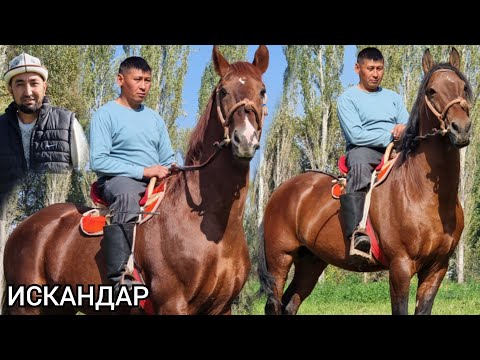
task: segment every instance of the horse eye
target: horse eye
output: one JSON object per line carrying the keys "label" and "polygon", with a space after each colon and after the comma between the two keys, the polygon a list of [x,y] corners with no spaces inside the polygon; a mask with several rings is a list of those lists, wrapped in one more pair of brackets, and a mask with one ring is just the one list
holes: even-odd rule
{"label": "horse eye", "polygon": [[435,95],[436,93],[436,91],[432,88],[431,88],[427,90],[427,94],[431,97]]}
{"label": "horse eye", "polygon": [[228,93],[225,88],[222,87],[220,90],[220,94],[223,96],[226,96]]}
{"label": "horse eye", "polygon": [[468,93],[468,88],[466,85],[464,88],[464,92],[467,93]]}
{"label": "horse eye", "polygon": [[260,93],[260,94],[262,98],[264,97],[266,93],[266,89],[262,89]]}

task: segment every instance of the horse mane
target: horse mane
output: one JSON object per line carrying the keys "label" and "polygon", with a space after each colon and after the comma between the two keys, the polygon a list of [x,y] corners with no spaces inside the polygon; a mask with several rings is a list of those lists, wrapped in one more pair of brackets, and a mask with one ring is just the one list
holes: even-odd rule
{"label": "horse mane", "polygon": [[203,152],[203,143],[202,141],[205,135],[205,134],[212,109],[212,107],[215,97],[217,86],[212,92],[204,112],[198,121],[197,125],[196,125],[191,134],[188,147],[186,156],[184,161],[185,165],[192,165],[196,159],[200,158]]}
{"label": "horse mane", "polygon": [[454,71],[466,84],[467,101],[471,102],[473,95],[471,87],[469,82],[463,73],[455,67],[448,63],[442,63],[438,64],[435,64],[424,77],[421,83],[417,97],[410,113],[408,122],[400,145],[401,157],[396,165],[398,166],[405,162],[409,154],[414,153],[420,141],[414,138],[419,135],[419,129],[420,115],[424,101],[428,84],[434,72],[441,69],[446,69]]}
{"label": "horse mane", "polygon": [[230,65],[229,70],[221,80],[218,83],[212,93],[205,109],[190,137],[187,153],[185,159],[185,165],[192,165],[194,161],[200,159],[204,150],[204,144],[203,142],[207,128],[216,94],[216,89],[220,86],[223,81],[233,74],[234,74],[240,77],[244,76],[251,77],[259,81],[262,81],[260,69],[247,62],[237,62]]}

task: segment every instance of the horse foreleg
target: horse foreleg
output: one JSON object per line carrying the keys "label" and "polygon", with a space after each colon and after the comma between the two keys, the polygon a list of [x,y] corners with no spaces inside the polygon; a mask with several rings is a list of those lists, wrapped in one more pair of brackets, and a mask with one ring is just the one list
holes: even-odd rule
{"label": "horse foreleg", "polygon": [[285,306],[283,308],[283,314],[292,315],[296,314],[301,304],[311,293],[318,281],[318,279],[328,264],[321,260],[305,248],[300,248],[300,250],[296,256],[294,261],[295,267],[295,271],[293,280],[289,285],[283,297],[282,302]]}
{"label": "horse foreleg", "polygon": [[389,270],[390,292],[392,312],[393,315],[408,315],[408,301],[410,281],[413,274],[413,265],[411,260],[407,259],[394,259],[390,264]]}
{"label": "horse foreleg", "polygon": [[430,268],[422,270],[418,274],[418,285],[416,298],[416,302],[415,315],[430,315],[431,313],[435,297],[448,268],[448,262],[446,263],[441,265],[441,266],[434,269]]}

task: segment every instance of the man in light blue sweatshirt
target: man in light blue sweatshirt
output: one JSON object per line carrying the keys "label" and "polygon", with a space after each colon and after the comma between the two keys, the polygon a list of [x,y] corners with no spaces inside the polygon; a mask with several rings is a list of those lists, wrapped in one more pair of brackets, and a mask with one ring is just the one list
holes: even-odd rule
{"label": "man in light blue sweatshirt", "polygon": [[[118,283],[124,272],[132,247],[134,227],[140,210],[139,201],[145,192],[149,179],[155,176],[161,179],[168,175],[168,168],[174,161],[174,154],[164,121],[156,112],[142,104],[151,87],[151,68],[143,58],[134,56],[126,59],[120,64],[117,82],[121,90],[120,96],[99,108],[94,114],[90,124],[90,167],[99,177],[97,184],[101,196],[110,204],[111,224],[104,227],[104,238],[102,246],[107,265],[107,275],[115,284],[118,292]],[[125,283],[129,286],[133,283],[132,279],[125,278]]]}
{"label": "man in light blue sweatshirt", "polygon": [[[384,75],[384,59],[382,54],[377,48],[368,47],[359,52],[355,66],[355,71],[359,76],[359,84],[348,89],[339,97],[337,104],[337,111],[341,127],[346,140],[347,148],[347,165],[348,169],[346,193],[340,197],[341,204],[340,215],[343,223],[345,236],[349,240],[357,227],[363,215],[363,209],[373,169],[380,163],[386,147],[391,141],[399,139],[403,132],[409,116],[402,99],[400,95],[393,91],[379,87]],[[354,238],[354,248],[368,254],[370,250],[370,241],[367,235],[359,235]]]}

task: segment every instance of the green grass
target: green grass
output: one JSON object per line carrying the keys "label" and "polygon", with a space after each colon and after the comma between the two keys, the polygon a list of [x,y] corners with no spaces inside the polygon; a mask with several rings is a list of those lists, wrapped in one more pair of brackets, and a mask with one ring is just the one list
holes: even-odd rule
{"label": "green grass", "polygon": [[[336,314],[340,315],[381,314],[391,314],[391,310],[388,280],[364,283],[357,277],[344,279],[340,282],[330,279],[318,284],[310,296],[300,305],[299,314],[310,315],[317,315]],[[437,294],[433,307],[432,314],[443,315],[449,314],[453,315],[480,314],[480,283],[473,282],[465,284],[459,284],[444,280]],[[265,303],[265,298],[257,299],[251,299],[251,303],[247,306],[239,305],[234,313],[239,314],[262,314]],[[409,315],[414,313],[417,282],[415,278],[410,286],[409,309]],[[259,284],[252,282],[243,290],[248,294],[258,290]],[[250,299],[245,294],[242,299]]]}

